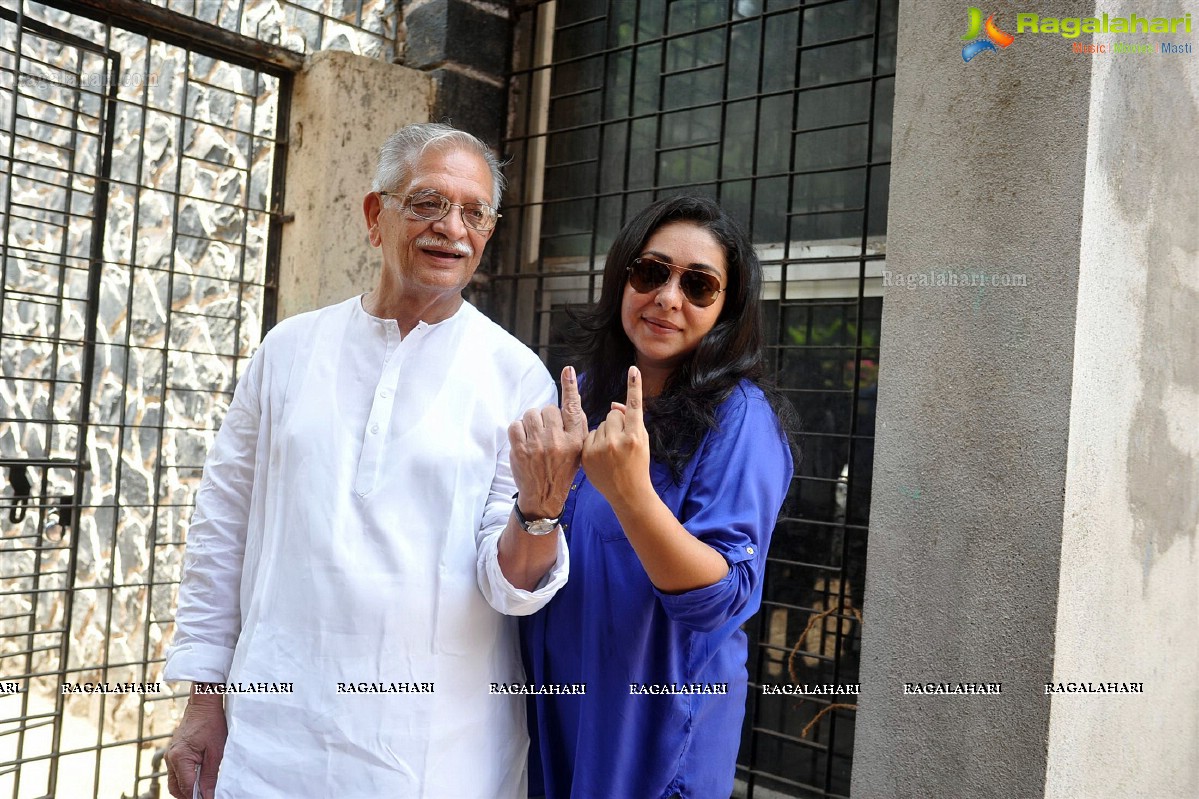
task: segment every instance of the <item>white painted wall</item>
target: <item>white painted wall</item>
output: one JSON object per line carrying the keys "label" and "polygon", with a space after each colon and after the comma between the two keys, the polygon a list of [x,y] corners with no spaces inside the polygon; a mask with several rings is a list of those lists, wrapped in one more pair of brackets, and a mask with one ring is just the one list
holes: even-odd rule
{"label": "white painted wall", "polygon": [[[1092,81],[1073,385],[1054,671],[1054,681],[1144,682],[1145,694],[1052,695],[1046,797],[1150,797],[1170,799],[1199,796],[1199,412],[1199,96],[1199,54],[1168,55],[1159,52],[1144,57],[1095,57]],[[1153,12],[1181,16],[1182,2]],[[1108,12],[1125,15],[1137,9],[1123,2]],[[1194,35],[1179,39],[1199,46]]]}

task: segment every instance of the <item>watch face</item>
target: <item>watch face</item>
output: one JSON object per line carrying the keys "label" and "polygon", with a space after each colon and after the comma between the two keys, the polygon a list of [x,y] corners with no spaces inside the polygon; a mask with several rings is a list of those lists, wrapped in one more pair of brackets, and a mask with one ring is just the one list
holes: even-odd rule
{"label": "watch face", "polygon": [[526,531],[533,535],[545,535],[553,531],[557,525],[557,519],[541,519],[528,522],[526,526]]}

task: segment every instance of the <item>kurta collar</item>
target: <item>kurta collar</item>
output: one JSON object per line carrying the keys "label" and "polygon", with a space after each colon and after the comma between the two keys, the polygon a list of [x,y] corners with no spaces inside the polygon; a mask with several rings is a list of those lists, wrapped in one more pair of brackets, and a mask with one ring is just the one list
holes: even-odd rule
{"label": "kurta collar", "polygon": [[[465,298],[456,311],[449,317],[442,321],[430,324],[422,320],[418,322],[411,332],[422,336],[442,327],[450,327],[463,321],[469,314],[468,307],[474,309]],[[366,311],[364,304],[365,293],[358,296],[353,303],[356,315],[360,315],[365,320],[391,331],[398,332],[399,328],[398,321],[392,318],[384,318],[375,316]]]}

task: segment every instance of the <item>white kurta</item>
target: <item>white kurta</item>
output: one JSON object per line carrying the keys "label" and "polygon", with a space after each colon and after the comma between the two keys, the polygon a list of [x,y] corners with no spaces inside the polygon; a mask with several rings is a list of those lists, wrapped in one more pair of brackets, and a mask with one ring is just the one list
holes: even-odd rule
{"label": "white kurta", "polygon": [[[513,588],[500,573],[495,552],[516,492],[508,462],[507,425],[528,409],[555,401],[554,384],[537,356],[467,303],[441,324],[420,324],[402,340],[397,322],[370,317],[356,299],[284,321],[269,333],[247,369],[207,461],[190,528],[173,643],[164,672],[165,679],[238,683],[294,683],[294,693],[226,695],[229,730],[216,797],[499,799],[525,797],[527,736],[522,698],[489,694],[489,684],[523,680],[514,616],[531,613],[543,606],[566,581],[569,563],[560,531],[558,562],[535,593]],[[432,684],[432,692],[348,693],[338,683],[352,684]]]}

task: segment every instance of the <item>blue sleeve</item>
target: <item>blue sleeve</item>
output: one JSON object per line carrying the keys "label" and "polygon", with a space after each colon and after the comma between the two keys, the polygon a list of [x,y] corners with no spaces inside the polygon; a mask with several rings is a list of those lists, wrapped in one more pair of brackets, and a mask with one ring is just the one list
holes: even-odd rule
{"label": "blue sleeve", "polygon": [[747,617],[757,610],[770,539],[793,474],[792,454],[781,432],[775,413],[760,391],[739,387],[720,409],[717,429],[709,433],[700,448],[679,517],[687,531],[717,550],[729,563],[729,573],[715,584],[680,594],[666,594],[654,589],[669,619],[698,632],[710,632],[741,616]]}

